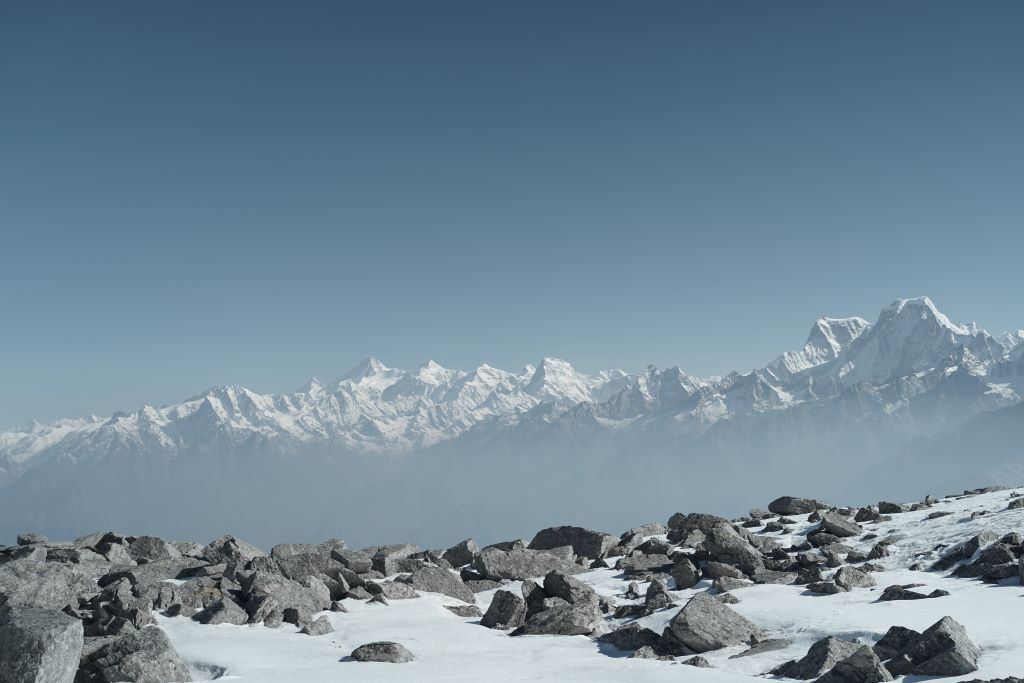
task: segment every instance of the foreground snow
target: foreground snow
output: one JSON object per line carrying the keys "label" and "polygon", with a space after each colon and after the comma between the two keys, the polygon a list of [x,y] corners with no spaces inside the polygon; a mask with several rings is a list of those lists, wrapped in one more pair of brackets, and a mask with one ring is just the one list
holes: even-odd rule
{"label": "foreground snow", "polygon": [[[326,613],[336,631],[320,638],[301,635],[288,623],[278,630],[260,626],[202,625],[185,618],[158,618],[181,655],[195,668],[196,680],[222,679],[252,682],[357,680],[534,681],[669,681],[687,680],[717,682],[749,681],[787,660],[801,658],[813,642],[830,635],[873,643],[893,624],[921,631],[947,614],[961,623],[982,652],[977,673],[942,679],[949,682],[1024,674],[1024,643],[1019,612],[1024,589],[1016,578],[999,585],[908,569],[913,562],[937,559],[936,545],[952,546],[986,529],[1000,535],[1024,530],[1024,509],[1005,510],[1010,491],[940,501],[929,510],[892,515],[894,520],[865,526],[881,538],[893,532],[905,536],[891,546],[892,555],[876,562],[887,570],[873,575],[879,586],[830,596],[812,595],[799,586],[761,585],[737,590],[735,610],[766,629],[771,637],[793,640],[786,649],[734,659],[746,646],[737,646],[703,654],[714,669],[699,669],[667,661],[634,659],[583,636],[514,636],[480,626],[477,619],[458,618],[443,606],[461,604],[444,596],[426,593],[419,599],[392,601],[389,607],[346,600],[349,613]],[[408,664],[369,664],[347,660],[349,653],[363,643],[387,639],[405,644],[418,658]],[[937,587],[950,592],[948,597],[913,601],[875,602],[886,585],[924,583],[926,593]],[[603,569],[582,574],[579,578],[623,605],[627,582],[617,570]],[[678,610],[672,607],[640,620],[658,632]],[[692,589],[674,592],[680,606],[694,593],[710,588],[705,580]],[[816,525],[801,523],[792,536],[773,535],[786,545]],[[477,594],[477,605],[485,611],[494,591]],[[849,542],[852,547],[867,551],[876,540]],[[935,511],[950,511],[951,515],[931,520],[924,518]],[[985,516],[969,519],[973,511],[989,511]]]}

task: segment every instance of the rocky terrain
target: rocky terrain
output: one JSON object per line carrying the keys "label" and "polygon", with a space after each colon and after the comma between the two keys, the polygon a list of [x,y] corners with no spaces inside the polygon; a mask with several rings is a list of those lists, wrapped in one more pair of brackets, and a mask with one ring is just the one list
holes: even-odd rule
{"label": "rocky terrain", "polygon": [[230,535],[202,544],[100,531],[70,542],[55,542],[33,533],[20,535],[16,546],[0,547],[0,683],[141,682],[199,681],[227,677],[240,681],[407,680],[652,680],[741,681],[757,677],[842,683],[928,679],[1014,681],[1024,672],[1024,643],[1017,618],[1023,569],[1024,491],[993,487],[910,504],[884,502],[861,508],[838,507],[812,498],[781,497],[737,520],[688,511],[614,535],[573,526],[543,528],[532,537],[479,547],[472,539],[435,551],[401,543],[354,550],[336,538],[316,544],[280,544],[267,552]]}

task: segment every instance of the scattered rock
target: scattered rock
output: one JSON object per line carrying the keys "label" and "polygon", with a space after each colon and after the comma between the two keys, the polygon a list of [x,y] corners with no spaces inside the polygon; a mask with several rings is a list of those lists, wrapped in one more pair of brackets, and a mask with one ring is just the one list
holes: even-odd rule
{"label": "scattered rock", "polygon": [[326,615],[318,617],[315,621],[304,626],[300,631],[300,633],[313,636],[322,636],[334,632],[334,628]]}
{"label": "scattered rock", "polygon": [[861,644],[844,640],[830,636],[818,641],[812,645],[805,656],[799,660],[792,660],[777,667],[771,671],[771,675],[797,679],[815,679],[831,670],[837,663],[852,655],[860,648]]}
{"label": "scattered rock", "polygon": [[354,660],[362,662],[374,662],[403,663],[413,661],[416,657],[409,650],[399,643],[387,641],[380,641],[362,645],[353,650],[351,656]]}
{"label": "scattered rock", "polygon": [[783,496],[772,501],[768,507],[769,511],[781,515],[796,515],[812,513],[819,509],[828,508],[827,504],[817,500],[788,496]]}
{"label": "scattered rock", "polygon": [[610,534],[573,526],[549,527],[538,532],[530,543],[528,548],[534,550],[548,550],[570,545],[577,556],[593,559],[604,557],[609,549],[616,543],[616,539]]}
{"label": "scattered rock", "polygon": [[837,571],[833,578],[834,583],[841,588],[848,591],[854,588],[868,588],[876,585],[875,580],[867,573],[851,566],[844,566]]}
{"label": "scattered rock", "polygon": [[454,614],[460,617],[467,618],[482,617],[482,613],[477,605],[446,605],[445,607]]}
{"label": "scattered rock", "polygon": [[963,626],[947,615],[934,624],[911,642],[902,652],[891,659],[887,666],[892,675],[945,676],[954,676],[967,674],[977,670],[977,660],[980,655],[980,650],[968,637]]}
{"label": "scattered rock", "polygon": [[518,628],[524,624],[526,616],[526,602],[522,597],[508,590],[497,590],[487,610],[481,620],[481,624],[486,627],[504,630]]}
{"label": "scattered rock", "polygon": [[460,579],[458,575],[448,570],[437,567],[422,567],[408,576],[398,580],[409,585],[419,591],[439,593],[471,604],[475,602],[474,592]]}
{"label": "scattered rock", "polygon": [[474,540],[470,538],[446,550],[442,555],[443,559],[447,560],[453,567],[461,567],[470,564],[474,556],[480,551]]}
{"label": "scattered rock", "polygon": [[123,681],[153,683],[176,682],[188,682],[192,680],[188,667],[175,650],[165,633],[155,626],[149,626],[139,631],[117,638],[103,645],[83,659],[79,674],[84,681],[112,683]]}
{"label": "scattered rock", "polygon": [[870,646],[865,645],[856,650],[853,654],[837,663],[832,669],[817,679],[816,683],[876,683],[894,680]]}

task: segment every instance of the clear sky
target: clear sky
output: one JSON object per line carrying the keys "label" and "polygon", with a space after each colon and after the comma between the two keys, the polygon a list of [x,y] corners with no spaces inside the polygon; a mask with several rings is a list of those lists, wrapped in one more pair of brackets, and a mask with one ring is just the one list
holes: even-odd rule
{"label": "clear sky", "polygon": [[297,389],[310,375],[330,381],[369,353],[402,368],[430,359],[459,368],[486,362],[513,370],[546,355],[564,357],[583,369],[678,365],[698,375],[748,369],[801,344],[817,315],[872,318],[895,297],[929,294],[953,320],[975,320],[995,333],[1024,326],[1024,2],[810,2],[392,1],[270,2],[220,0],[213,2],[3,2],[0,15],[0,426],[180,400],[213,384],[238,383],[263,392]]}

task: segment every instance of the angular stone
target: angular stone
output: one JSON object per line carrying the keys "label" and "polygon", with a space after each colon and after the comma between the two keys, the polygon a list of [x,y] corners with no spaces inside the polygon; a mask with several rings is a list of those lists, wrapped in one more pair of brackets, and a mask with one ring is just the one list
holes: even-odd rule
{"label": "angular stone", "polygon": [[[577,604],[549,604],[546,609],[530,616],[523,625],[514,631],[511,635],[535,635],[539,634],[562,635],[589,635],[600,622],[601,616],[595,605],[585,603]],[[562,598],[547,599],[557,601]]]}
{"label": "angular stone", "polygon": [[826,503],[812,499],[803,498],[788,496],[783,496],[772,501],[768,507],[769,511],[777,514],[786,515],[795,515],[812,513],[819,509],[823,509],[829,507]]}
{"label": "angular stone", "polygon": [[4,683],[72,683],[78,668],[83,646],[83,629],[82,622],[56,610],[27,607],[12,607],[0,606],[0,680]]}
{"label": "angular stone", "polygon": [[447,560],[454,567],[461,567],[471,563],[475,554],[479,552],[479,548],[473,539],[469,538],[446,550],[442,555],[443,559]]}
{"label": "angular stone", "polygon": [[547,528],[538,532],[530,543],[528,548],[534,550],[548,550],[570,545],[577,556],[593,559],[605,557],[609,549],[615,544],[616,540],[612,535],[574,526],[561,526]]}
{"label": "angular stone", "polygon": [[738,533],[731,525],[723,524],[712,528],[705,533],[704,547],[712,559],[737,567],[745,574],[749,575],[764,569],[764,562],[761,553]]}
{"label": "angular stone", "polygon": [[905,650],[921,635],[919,632],[900,626],[892,626],[873,647],[875,651],[881,659],[886,660],[890,659],[898,655]]}
{"label": "angular stone", "polygon": [[330,621],[327,616],[320,616],[319,618],[303,627],[300,631],[302,634],[314,636],[322,636],[334,632],[334,629]]}
{"label": "angular stone", "polygon": [[660,641],[660,636],[652,630],[634,622],[625,625],[598,638],[599,642],[612,646],[619,650],[625,651],[638,650],[644,647],[657,647]]}
{"label": "angular stone", "polygon": [[493,580],[521,580],[544,575],[553,570],[559,570],[571,573],[578,573],[586,571],[586,567],[570,562],[548,552],[535,550],[518,550],[504,551],[494,548],[486,548],[473,559],[473,568],[486,578]]}
{"label": "angular stone", "polygon": [[615,566],[623,572],[627,577],[632,576],[641,575],[653,572],[665,571],[673,565],[672,561],[667,555],[659,554],[653,554],[649,555],[637,555],[629,557],[625,557],[617,561]]}
{"label": "angular stone", "polygon": [[691,560],[684,558],[674,564],[668,572],[673,579],[677,590],[682,590],[690,588],[699,583],[701,577],[701,573]]}
{"label": "angular stone", "polygon": [[829,534],[842,538],[858,536],[863,532],[863,528],[859,525],[845,517],[835,512],[830,511],[821,515],[820,529]]}
{"label": "angular stone", "polygon": [[439,593],[471,604],[475,602],[474,592],[460,579],[458,575],[448,570],[437,567],[424,567],[399,580],[419,591]]}
{"label": "angular stone", "polygon": [[181,558],[181,553],[172,545],[159,537],[151,536],[141,536],[132,541],[128,548],[129,556],[138,563],[166,560],[173,560]]}
{"label": "angular stone", "polygon": [[851,566],[844,566],[837,571],[832,580],[840,587],[848,591],[854,588],[867,588],[875,586],[876,582],[869,574]]}
{"label": "angular stone", "polygon": [[0,605],[61,609],[69,605],[77,608],[79,597],[93,594],[97,591],[91,573],[77,565],[40,562],[10,562],[0,566]]}
{"label": "angular stone", "polygon": [[895,675],[942,676],[955,676],[967,674],[977,670],[977,660],[980,655],[980,649],[969,639],[963,626],[947,615],[931,626],[912,642],[909,646],[889,663],[889,670]]}
{"label": "angular stone", "polygon": [[828,672],[840,661],[854,654],[862,645],[830,636],[818,641],[811,646],[805,656],[799,660],[790,661],[772,670],[771,675],[797,679],[814,679]]}
{"label": "angular stone", "polygon": [[865,645],[856,650],[853,654],[837,663],[831,670],[819,678],[816,683],[878,683],[894,680],[870,646]]}
{"label": "angular stone", "polygon": [[444,607],[457,616],[465,618],[482,617],[482,613],[477,605],[447,605]]}
{"label": "angular stone", "polygon": [[757,626],[718,601],[704,593],[698,593],[673,617],[666,630],[671,632],[680,642],[695,652],[699,653],[748,641],[751,636],[762,637],[764,632]]}
{"label": "angular stone", "polygon": [[144,683],[187,682],[192,680],[188,667],[175,650],[165,633],[155,626],[149,626],[141,630],[108,642],[83,659],[81,671],[93,680],[111,683],[126,681]]}
{"label": "angular stone", "polygon": [[488,608],[482,618],[481,623],[484,627],[499,629],[512,629],[517,628],[525,622],[527,608],[525,600],[520,596],[510,591],[504,589],[496,591]]}
{"label": "angular stone", "polygon": [[226,623],[238,625],[243,625],[249,623],[249,614],[229,598],[222,598],[214,602],[205,609],[194,616],[194,620],[204,624],[217,624]]}

